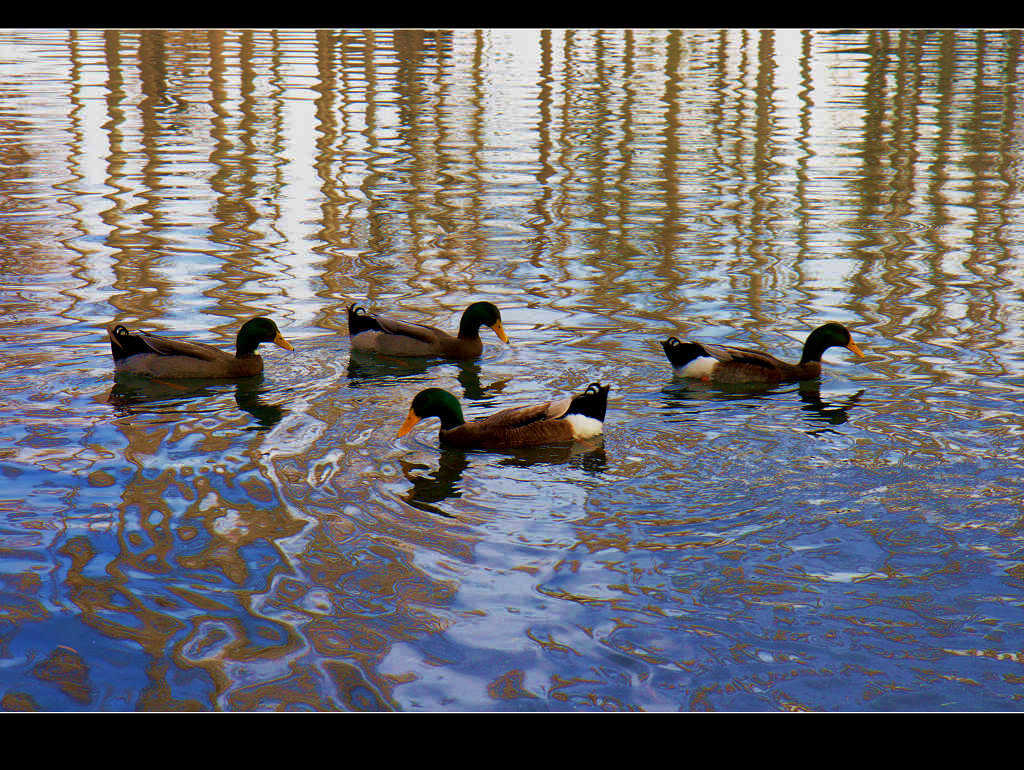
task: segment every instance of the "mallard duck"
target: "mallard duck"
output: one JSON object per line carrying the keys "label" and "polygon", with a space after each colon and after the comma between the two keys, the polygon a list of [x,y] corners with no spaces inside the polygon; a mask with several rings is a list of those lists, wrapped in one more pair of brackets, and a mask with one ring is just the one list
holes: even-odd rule
{"label": "mallard duck", "polygon": [[284,339],[274,322],[267,318],[258,317],[245,322],[238,333],[234,355],[209,345],[160,336],[142,331],[129,332],[122,324],[111,324],[107,330],[116,371],[161,378],[239,378],[260,374],[263,370],[263,359],[254,352],[260,343],[271,342],[287,350],[293,350],[292,346]]}
{"label": "mallard duck", "polygon": [[484,348],[479,333],[480,326],[489,326],[503,342],[508,343],[509,339],[502,326],[500,312],[496,306],[488,302],[478,302],[471,305],[464,311],[457,336],[453,336],[442,330],[432,327],[367,313],[364,309],[353,304],[348,307],[349,332],[353,350],[380,353],[395,356],[441,356],[460,359],[478,357]]}
{"label": "mallard duck", "polygon": [[667,357],[677,375],[722,383],[775,383],[785,381],[816,379],[821,374],[821,355],[830,347],[842,345],[861,357],[865,356],[851,338],[849,331],[842,324],[831,322],[812,330],[805,343],[799,364],[788,363],[762,351],[690,341],[682,342],[675,336],[661,343]]}
{"label": "mallard duck", "polygon": [[536,405],[512,408],[467,423],[464,419],[461,407],[456,397],[446,390],[435,388],[423,390],[415,396],[407,417],[399,429],[397,437],[405,436],[422,418],[440,417],[440,441],[447,445],[466,448],[510,448],[543,445],[585,439],[602,434],[609,387],[592,382],[582,394]]}

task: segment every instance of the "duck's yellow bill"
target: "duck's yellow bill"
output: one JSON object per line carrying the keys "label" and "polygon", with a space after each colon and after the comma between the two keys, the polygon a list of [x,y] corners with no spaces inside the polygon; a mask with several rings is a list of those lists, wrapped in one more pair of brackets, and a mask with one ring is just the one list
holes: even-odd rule
{"label": "duck's yellow bill", "polygon": [[847,348],[854,352],[857,356],[861,357],[865,357],[865,356],[857,345],[852,341],[847,345]]}
{"label": "duck's yellow bill", "polygon": [[490,327],[494,331],[501,341],[507,344],[511,342],[503,328],[501,321],[500,320]]}
{"label": "duck's yellow bill", "polygon": [[411,408],[405,420],[398,430],[396,437],[402,437],[407,433],[422,419],[416,415],[414,411]]}
{"label": "duck's yellow bill", "polygon": [[273,341],[273,342],[280,347],[289,351],[293,351],[292,345],[286,340],[283,337],[279,332]]}

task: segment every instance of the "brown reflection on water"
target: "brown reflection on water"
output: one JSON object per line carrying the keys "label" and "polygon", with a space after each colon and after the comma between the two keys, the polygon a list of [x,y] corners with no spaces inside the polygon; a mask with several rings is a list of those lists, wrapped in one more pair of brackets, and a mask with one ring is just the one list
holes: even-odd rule
{"label": "brown reflection on water", "polygon": [[751,280],[748,289],[751,317],[759,323],[767,323],[771,320],[764,312],[765,277],[772,278],[777,274],[772,266],[778,259],[774,233],[778,232],[782,214],[772,182],[773,172],[777,169],[775,141],[774,77],[776,64],[773,33],[769,30],[761,30],[758,36],[753,135],[752,200],[750,215],[750,244],[749,251],[755,262],[746,272]]}
{"label": "brown reflection on water", "polygon": [[[861,173],[857,176],[859,209],[855,224],[864,237],[855,248],[858,268],[852,285],[858,289],[856,307],[869,317],[877,306],[882,318],[878,327],[888,338],[908,334],[914,340],[983,351],[1007,345],[1003,292],[1011,283],[1000,277],[1015,261],[1004,235],[1017,180],[1002,170],[1016,168],[1016,112],[1015,71],[1019,57],[1019,33],[999,35],[997,41],[985,39],[986,32],[978,32],[973,49],[955,32],[878,31],[867,34],[867,80],[863,98],[865,122]],[[941,377],[943,365],[920,362],[920,373]],[[1006,46],[996,63],[986,56],[994,41]],[[961,84],[970,79],[974,91],[966,93]],[[919,218],[922,207],[931,212],[926,222]],[[922,117],[934,105],[934,117]],[[986,368],[999,365],[987,358]]]}
{"label": "brown reflection on water", "polygon": [[209,52],[209,103],[213,113],[210,123],[211,150],[207,159],[214,172],[210,177],[214,222],[210,229],[211,242],[220,245],[218,266],[211,275],[218,285],[206,293],[226,313],[258,314],[264,308],[253,301],[262,294],[253,286],[255,277],[267,268],[259,260],[264,234],[257,225],[261,217],[260,206],[266,193],[259,179],[259,130],[266,117],[257,111],[254,82],[257,75],[251,32],[243,32],[238,40],[237,63],[238,89],[234,89],[235,62],[230,61],[223,30],[207,33]]}
{"label": "brown reflection on water", "polygon": [[[1013,281],[1003,277],[1016,261],[1006,238],[1002,236],[1010,203],[1018,191],[1017,178],[1002,171],[1016,164],[1006,154],[1009,137],[1015,137],[1020,129],[1016,124],[1016,67],[1020,57],[1020,30],[996,38],[984,30],[976,33],[974,88],[971,118],[965,127],[967,131],[966,144],[971,154],[969,164],[972,170],[969,205],[976,214],[970,241],[973,252],[964,265],[976,279],[969,288],[966,316],[986,338],[978,341],[979,349],[986,351],[1002,346],[1008,331],[1003,319],[1003,293],[1013,287]],[[1005,62],[997,60],[987,67],[988,52],[993,46],[1004,45]]]}
{"label": "brown reflection on water", "polygon": [[[118,317],[130,316],[134,319],[160,318],[166,311],[166,302],[170,292],[169,284],[154,268],[152,251],[142,250],[154,243],[145,239],[140,250],[138,227],[132,215],[138,211],[134,199],[131,164],[134,154],[129,136],[128,111],[134,112],[135,105],[129,98],[126,88],[125,64],[122,59],[122,37],[119,31],[106,31],[104,35],[108,78],[107,97],[109,120],[105,127],[110,149],[106,157],[107,169],[107,187],[117,192],[110,194],[114,205],[101,215],[106,225],[111,228],[104,241],[113,249],[114,294],[108,300],[118,311]],[[151,166],[154,142],[148,142]],[[153,123],[151,118],[148,125],[152,131]],[[149,196],[150,207],[155,199]]]}
{"label": "brown reflection on water", "polygon": [[[127,441],[123,456],[140,468],[123,486],[110,523],[118,545],[116,553],[99,553],[90,536],[78,535],[65,538],[58,551],[67,562],[62,584],[83,622],[107,638],[136,644],[147,657],[149,686],[132,706],[139,710],[202,710],[212,703],[176,697],[170,679],[172,665],[182,670],[202,669],[213,686],[212,702],[233,710],[298,709],[388,710],[396,707],[391,690],[407,676],[379,674],[380,664],[396,643],[442,632],[451,621],[429,610],[450,604],[457,583],[428,577],[414,562],[411,542],[464,561],[472,558],[465,537],[445,531],[433,516],[408,508],[406,517],[381,508],[374,495],[344,476],[331,486],[311,490],[305,477],[286,461],[271,475],[255,460],[232,465],[225,460],[240,449],[227,431],[232,421],[182,413],[176,421],[141,411],[146,403],[137,401],[133,420],[121,419]],[[99,695],[76,652],[59,652],[40,672],[87,706]],[[154,474],[149,459],[198,433],[205,433],[194,453],[197,464],[168,467]],[[368,506],[378,518],[372,528],[356,522]],[[266,672],[255,685],[241,670]],[[255,438],[249,451],[257,459],[261,453]],[[340,458],[340,465],[355,465],[355,458]],[[450,498],[450,487],[438,499]]]}
{"label": "brown reflection on water", "polygon": [[[808,292],[806,264],[817,257],[807,232],[833,227],[827,201],[808,201],[814,123],[827,109],[863,110],[859,173],[845,188],[857,205],[852,221],[854,271],[840,288],[852,308],[867,318],[880,315],[880,332],[893,337],[908,323],[918,339],[937,337],[951,324],[984,347],[983,336],[1007,334],[1000,316],[1011,258],[1019,145],[1016,111],[1020,33],[880,30],[863,33],[800,32],[796,49],[780,48],[775,31],[543,31],[527,40],[537,48],[536,84],[522,84],[515,96],[534,110],[523,146],[533,151],[520,169],[537,182],[531,191],[509,190],[513,206],[526,198],[520,223],[532,233],[522,254],[509,255],[488,237],[489,222],[514,213],[493,202],[493,172],[520,171],[493,153],[490,91],[497,37],[493,33],[321,31],[283,36],[276,31],[113,31],[68,33],[73,158],[81,165],[98,145],[79,125],[84,104],[98,94],[105,101],[106,208],[99,212],[115,273],[110,301],[123,319],[161,319],[174,314],[183,294],[176,274],[165,269],[169,254],[217,247],[203,274],[203,311],[233,318],[267,309],[278,294],[259,278],[315,271],[313,317],[319,327],[340,330],[338,307],[353,297],[371,300],[399,292],[427,305],[490,280],[495,256],[530,262],[533,276],[522,291],[551,301],[561,290],[609,313],[644,314],[630,298],[652,291],[681,306],[683,286],[728,293],[737,323],[756,331],[776,321],[779,288]],[[310,254],[295,255],[291,235],[274,233],[294,144],[285,112],[304,98],[311,102],[311,165],[319,228]],[[863,76],[858,101],[826,102],[834,94],[812,74],[812,62],[842,44],[862,46],[843,72]],[[19,168],[17,136],[25,130],[8,121],[5,174]],[[637,254],[649,252],[654,287],[628,275]],[[206,243],[174,243],[175,227],[202,225]],[[783,91],[797,88],[795,127],[781,107]],[[779,81],[789,55],[797,56],[798,81]],[[791,229],[798,249],[789,254],[780,235]],[[102,61],[84,53],[101,40]],[[707,102],[692,103],[697,87],[706,87]],[[960,304],[969,323],[947,314]],[[794,158],[795,169],[780,158],[783,146]],[[580,263],[590,268],[586,281],[576,279]],[[99,90],[94,75],[99,64],[106,75]],[[922,199],[932,216],[921,220]]]}
{"label": "brown reflection on water", "polygon": [[[321,30],[316,33],[317,66],[319,78],[316,88],[316,114],[318,133],[316,141],[317,155],[315,167],[325,200],[320,208],[321,229],[320,240],[330,243],[338,243],[345,234],[346,224],[352,211],[350,199],[344,187],[336,180],[344,178],[344,163],[338,164],[336,156],[344,157],[343,146],[339,148],[348,132],[346,110],[338,105],[337,93],[345,94],[343,79],[348,68],[335,61],[334,34]],[[335,276],[350,274],[352,261],[340,250],[332,250],[325,255],[324,273],[332,278],[327,280],[327,292],[321,291],[321,296],[329,296],[337,290]],[[340,326],[335,318],[322,312],[317,315],[317,325],[340,331]],[[345,48],[343,44],[338,46],[337,56],[345,57]]]}

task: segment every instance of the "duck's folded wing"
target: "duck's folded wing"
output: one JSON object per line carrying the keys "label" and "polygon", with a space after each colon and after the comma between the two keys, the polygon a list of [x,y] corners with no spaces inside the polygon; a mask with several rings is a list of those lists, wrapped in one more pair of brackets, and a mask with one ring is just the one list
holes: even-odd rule
{"label": "duck's folded wing", "polygon": [[782,363],[770,355],[763,352],[749,349],[715,345],[707,343],[697,343],[707,356],[714,358],[724,365],[728,363],[749,365],[773,369],[777,368]]}
{"label": "duck's folded wing", "polygon": [[482,428],[500,430],[509,430],[545,420],[557,419],[565,414],[572,402],[571,397],[560,400],[503,410],[487,417],[467,424]]}
{"label": "duck's folded wing", "polygon": [[446,440],[470,446],[493,446],[512,447],[538,445],[570,441],[574,438],[571,424],[558,418],[564,416],[572,401],[571,397],[555,401],[504,410],[484,418],[465,423],[449,433]]}
{"label": "duck's folded wing", "polygon": [[425,343],[431,344],[436,342],[441,332],[433,327],[401,321],[396,319],[378,316],[373,316],[383,332],[409,337]]}
{"label": "duck's folded wing", "polygon": [[137,336],[151,353],[162,356],[184,356],[209,361],[220,361],[228,354],[210,345],[169,338],[145,332],[139,331]]}

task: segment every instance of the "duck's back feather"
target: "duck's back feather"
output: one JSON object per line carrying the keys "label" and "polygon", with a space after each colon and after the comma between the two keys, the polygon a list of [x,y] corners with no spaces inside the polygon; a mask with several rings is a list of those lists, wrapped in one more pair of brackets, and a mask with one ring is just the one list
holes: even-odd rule
{"label": "duck's back feather", "polygon": [[162,356],[183,356],[197,359],[201,361],[217,362],[234,358],[231,354],[207,344],[164,337],[145,332],[137,332],[152,353]]}
{"label": "duck's back feather", "polygon": [[414,340],[429,344],[435,342],[439,335],[446,334],[440,330],[432,327],[368,313],[363,308],[353,305],[348,308],[348,315],[350,336],[354,337],[367,332],[377,332],[408,337]]}

